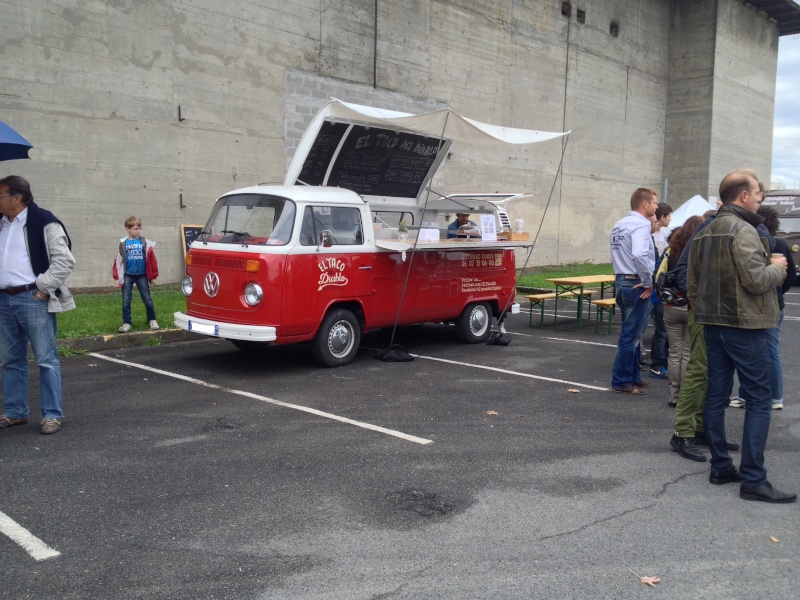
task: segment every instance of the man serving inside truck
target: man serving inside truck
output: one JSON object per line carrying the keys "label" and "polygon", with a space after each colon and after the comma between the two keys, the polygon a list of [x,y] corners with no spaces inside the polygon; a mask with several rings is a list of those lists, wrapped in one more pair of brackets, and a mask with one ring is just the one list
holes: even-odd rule
{"label": "man serving inside truck", "polygon": [[466,225],[470,225],[477,228],[477,224],[473,222],[469,219],[470,214],[466,213],[457,213],[456,218],[453,222],[448,225],[448,238],[458,238],[460,234],[458,233],[459,228]]}

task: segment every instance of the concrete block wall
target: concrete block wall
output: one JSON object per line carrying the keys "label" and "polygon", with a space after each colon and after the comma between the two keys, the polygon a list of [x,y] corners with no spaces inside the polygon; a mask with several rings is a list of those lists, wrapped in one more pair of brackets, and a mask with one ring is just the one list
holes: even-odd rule
{"label": "concrete block wall", "polygon": [[[642,184],[659,190],[667,164],[672,56],[673,17],[683,0],[602,0],[586,3],[584,23],[577,21],[578,2],[565,17],[560,0],[380,0],[365,0],[0,0],[0,19],[5,25],[0,47],[0,116],[36,145],[31,160],[3,164],[3,173],[29,177],[38,201],[65,221],[73,238],[78,265],[70,283],[78,288],[111,285],[110,264],[127,214],[142,216],[145,235],[157,240],[163,282],[178,281],[183,271],[179,224],[204,224],[215,199],[225,191],[259,182],[282,182],[288,161],[307,122],[329,96],[412,112],[448,106],[467,116],[490,123],[543,130],[572,129],[560,179],[556,179],[562,149],[559,141],[503,150],[456,146],[435,184],[445,191],[531,191],[535,199],[510,205],[511,218],[524,218],[531,233],[536,231],[550,193],[554,190],[533,259],[536,264],[608,259],[608,231],[627,210],[631,191]],[[725,95],[713,94],[714,152],[707,161],[710,179],[734,158],[757,166],[769,163],[769,140],[746,141],[728,125],[754,112],[751,134],[770,126],[777,36],[765,18],[736,0],[719,0],[721,17],[713,37],[731,42],[715,46],[715,89],[727,86]],[[618,24],[618,36],[611,36],[610,22]],[[722,151],[747,146],[741,153]]]}

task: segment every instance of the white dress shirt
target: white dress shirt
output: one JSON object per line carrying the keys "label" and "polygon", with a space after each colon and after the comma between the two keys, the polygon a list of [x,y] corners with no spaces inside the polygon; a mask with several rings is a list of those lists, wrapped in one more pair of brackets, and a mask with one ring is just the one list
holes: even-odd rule
{"label": "white dress shirt", "polygon": [[11,223],[5,214],[2,218],[2,227],[0,231],[0,289],[22,286],[34,283],[36,279],[28,253],[24,235],[24,230],[27,219],[28,210],[26,207]]}
{"label": "white dress shirt", "polygon": [[651,221],[636,211],[631,211],[628,215],[617,223],[612,231],[611,238],[611,252],[612,266],[615,274],[638,275],[644,288],[652,288],[652,276],[655,264],[655,250],[651,233]]}

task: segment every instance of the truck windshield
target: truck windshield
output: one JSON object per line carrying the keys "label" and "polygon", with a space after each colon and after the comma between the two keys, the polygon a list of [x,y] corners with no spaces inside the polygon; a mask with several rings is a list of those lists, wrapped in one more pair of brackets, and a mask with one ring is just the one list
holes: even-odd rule
{"label": "truck windshield", "polygon": [[216,204],[209,220],[198,240],[202,242],[227,243],[241,245],[286,245],[290,239],[295,216],[295,204],[287,198],[262,194],[236,194],[221,198]]}

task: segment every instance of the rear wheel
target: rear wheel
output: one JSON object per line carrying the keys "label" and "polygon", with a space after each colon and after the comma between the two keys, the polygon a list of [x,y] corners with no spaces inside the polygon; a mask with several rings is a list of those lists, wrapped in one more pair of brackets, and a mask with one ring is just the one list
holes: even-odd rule
{"label": "rear wheel", "polygon": [[491,334],[491,326],[492,314],[488,303],[474,303],[468,305],[457,319],[455,323],[458,336],[464,342],[473,344],[485,342]]}
{"label": "rear wheel", "polygon": [[323,366],[330,367],[342,366],[351,362],[354,358],[359,347],[361,331],[358,320],[351,311],[344,309],[333,309],[325,318],[312,344],[312,354],[315,360]]}

